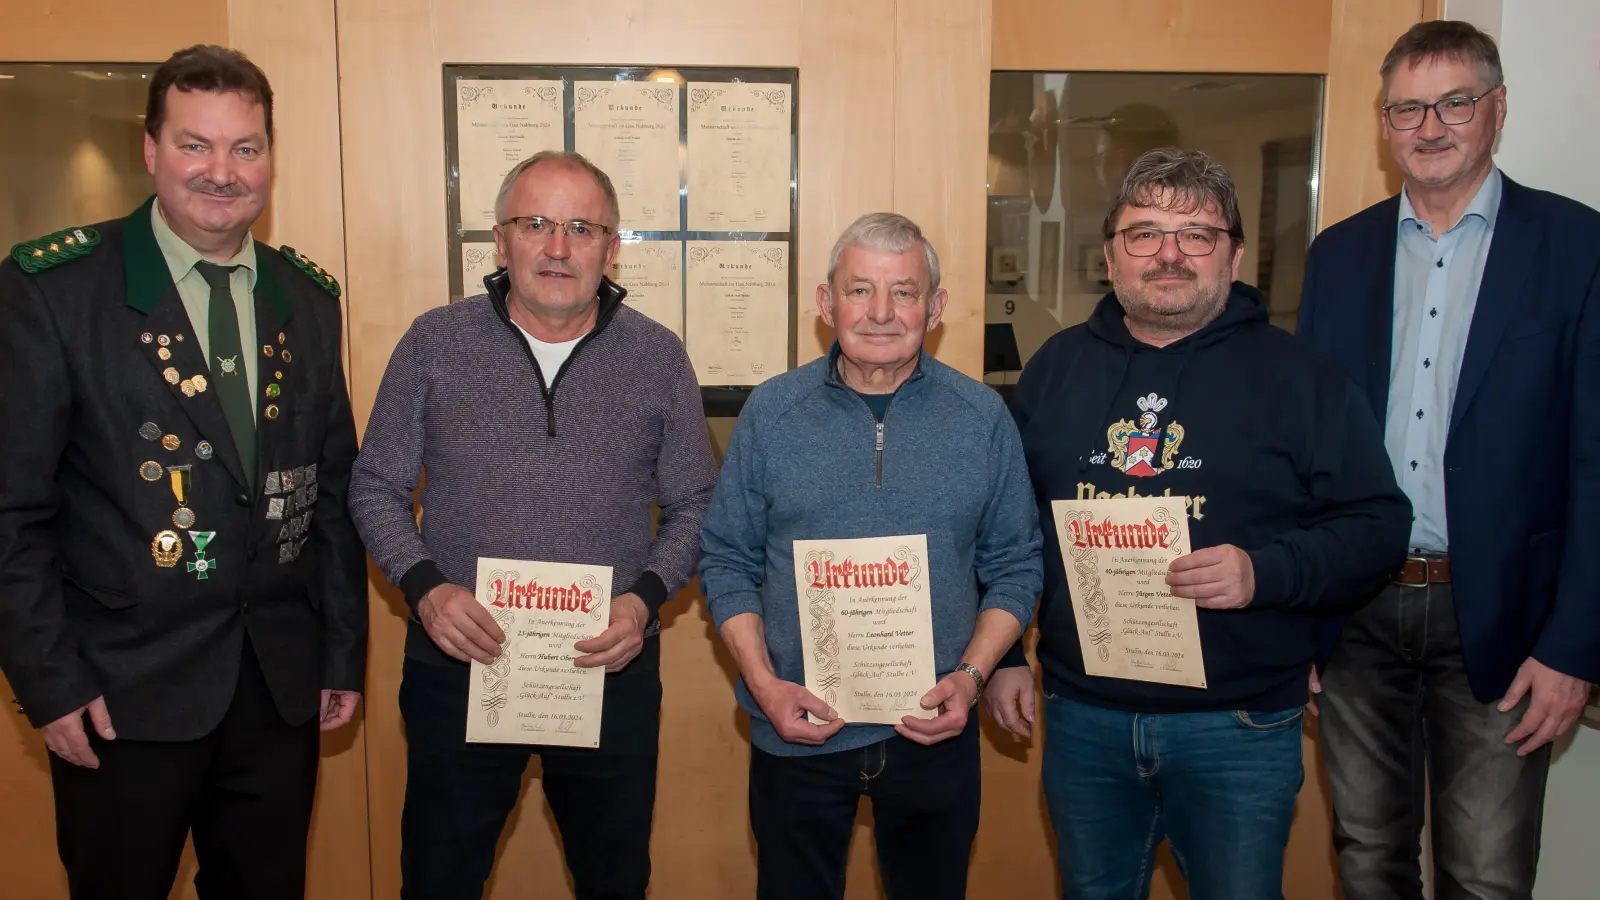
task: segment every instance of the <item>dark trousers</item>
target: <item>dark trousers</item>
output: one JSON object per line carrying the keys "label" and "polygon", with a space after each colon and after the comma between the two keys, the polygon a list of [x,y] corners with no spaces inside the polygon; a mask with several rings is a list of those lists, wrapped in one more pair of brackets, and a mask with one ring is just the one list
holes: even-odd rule
{"label": "dark trousers", "polygon": [[593,749],[465,742],[470,667],[457,663],[435,663],[406,657],[399,699],[408,741],[408,777],[402,824],[402,900],[478,900],[491,871],[500,834],[520,795],[523,774],[533,754],[541,757],[543,790],[557,824],[578,900],[643,900],[650,877],[649,845],[655,795],[661,687],[657,669],[632,667],[606,679],[600,747]]}
{"label": "dark trousers", "polygon": [[[100,768],[80,768],[51,755],[58,847],[73,900],[167,900],[188,834],[192,831],[199,868],[195,880],[198,896],[212,900],[298,900],[304,896],[307,840],[318,764],[319,738],[317,719],[292,727],[280,718],[248,640],[234,698],[219,727],[202,739],[180,742],[102,740],[86,725]],[[115,726],[117,709],[107,709]]]}
{"label": "dark trousers", "polygon": [[1419,855],[1425,803],[1432,802],[1431,836],[1436,900],[1526,900],[1531,897],[1537,864],[1550,745],[1522,758],[1503,741],[1528,709],[1528,697],[1509,713],[1475,699],[1469,688],[1449,584],[1414,589],[1391,585],[1346,624],[1323,678],[1321,740],[1335,813],[1335,837],[1341,879],[1348,900],[1420,900],[1422,895]]}
{"label": "dark trousers", "polygon": [[752,747],[749,798],[752,828],[757,841],[758,900],[822,900],[843,897],[848,850],[860,798],[871,798],[879,868],[888,900],[958,900],[965,898],[970,850],[978,827],[981,786],[978,718],[975,711],[962,735],[927,748],[897,735],[863,748],[819,755],[783,757]]}

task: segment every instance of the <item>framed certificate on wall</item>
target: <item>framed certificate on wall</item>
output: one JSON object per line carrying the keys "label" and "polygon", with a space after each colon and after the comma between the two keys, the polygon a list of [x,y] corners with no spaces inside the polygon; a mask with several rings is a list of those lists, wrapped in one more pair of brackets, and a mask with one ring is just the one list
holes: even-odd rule
{"label": "framed certificate on wall", "polygon": [[628,304],[678,335],[695,366],[708,416],[735,415],[755,385],[794,366],[798,292],[796,283],[798,74],[797,69],[624,66],[506,66],[448,65],[444,67],[447,227],[452,302],[485,292],[484,279],[503,264],[494,252],[494,198],[506,173],[522,159],[549,148],[579,152],[607,173],[619,197],[621,250],[607,275],[629,291]]}

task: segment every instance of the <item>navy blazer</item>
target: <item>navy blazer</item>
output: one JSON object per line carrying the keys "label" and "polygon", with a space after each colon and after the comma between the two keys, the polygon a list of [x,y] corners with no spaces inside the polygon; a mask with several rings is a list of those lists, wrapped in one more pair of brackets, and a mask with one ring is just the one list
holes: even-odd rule
{"label": "navy blazer", "polygon": [[[1600,522],[1600,213],[1569,198],[1524,187],[1505,177],[1498,216],[1458,379],[1444,457],[1446,508],[1455,607],[1471,688],[1482,703],[1499,699],[1529,655],[1565,674],[1600,682]],[[1308,256],[1297,334],[1336,357],[1368,397],[1380,421],[1385,421],[1391,368],[1398,202],[1397,195],[1330,227],[1315,240]]]}

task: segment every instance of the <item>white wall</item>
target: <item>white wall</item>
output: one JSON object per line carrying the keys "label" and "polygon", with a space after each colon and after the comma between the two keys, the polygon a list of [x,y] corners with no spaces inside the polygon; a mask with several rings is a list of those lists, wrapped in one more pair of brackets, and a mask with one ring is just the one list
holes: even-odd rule
{"label": "white wall", "polygon": [[[1527,185],[1558,192],[1600,209],[1600,168],[1595,161],[1596,146],[1600,146],[1600,3],[1595,0],[1449,0],[1445,15],[1470,21],[1499,39],[1507,86],[1508,116],[1496,161],[1510,177]],[[1547,794],[1541,862],[1534,900],[1593,900],[1600,895],[1600,765],[1600,728],[1592,724],[1578,726],[1577,733],[1558,751]]]}

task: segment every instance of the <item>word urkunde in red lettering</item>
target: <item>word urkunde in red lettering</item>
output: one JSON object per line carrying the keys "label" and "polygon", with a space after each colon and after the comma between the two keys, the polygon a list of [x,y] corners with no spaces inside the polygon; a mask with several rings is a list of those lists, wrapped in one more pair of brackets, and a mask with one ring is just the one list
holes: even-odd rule
{"label": "word urkunde in red lettering", "polygon": [[879,588],[905,586],[910,584],[911,569],[908,562],[896,562],[887,558],[881,562],[856,563],[847,558],[842,563],[835,563],[830,560],[813,560],[805,564],[811,588],[821,589]]}
{"label": "word urkunde in red lettering", "polygon": [[1169,525],[1154,523],[1147,519],[1141,523],[1116,524],[1107,519],[1098,523],[1076,519],[1068,521],[1068,531],[1073,546],[1081,548],[1128,549],[1151,549],[1168,547],[1171,538]]}
{"label": "word urkunde in red lettering", "polygon": [[489,581],[490,605],[497,608],[544,610],[589,613],[594,600],[592,591],[580,589],[576,584],[565,586],[542,585],[535,580],[523,583],[512,577],[496,577]]}

